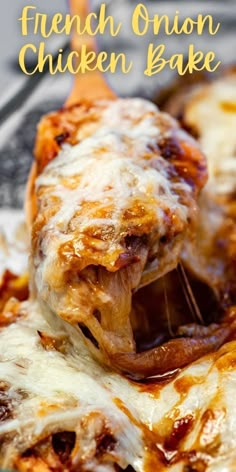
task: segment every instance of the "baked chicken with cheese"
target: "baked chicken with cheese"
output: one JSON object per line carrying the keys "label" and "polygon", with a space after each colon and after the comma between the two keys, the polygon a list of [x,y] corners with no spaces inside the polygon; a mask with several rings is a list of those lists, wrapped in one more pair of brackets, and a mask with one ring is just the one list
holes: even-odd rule
{"label": "baked chicken with cheese", "polygon": [[197,213],[196,200],[207,176],[205,159],[195,141],[169,116],[159,112],[155,105],[140,99],[116,99],[79,104],[44,117],[39,125],[35,150],[36,161],[30,180],[28,214],[32,224],[32,266],[35,291],[42,304],[82,331],[92,351],[100,360],[138,377],[164,372],[181,366],[220,345],[225,338],[225,333],[216,326],[200,335],[173,340],[166,345],[141,353],[137,353],[133,331],[135,315],[132,305],[132,296],[138,289],[163,276],[177,266],[184,241],[192,232]]}

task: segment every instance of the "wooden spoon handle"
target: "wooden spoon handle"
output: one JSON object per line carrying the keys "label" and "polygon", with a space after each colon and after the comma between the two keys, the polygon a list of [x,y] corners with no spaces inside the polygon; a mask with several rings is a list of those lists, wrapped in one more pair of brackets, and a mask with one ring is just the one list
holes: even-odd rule
{"label": "wooden spoon handle", "polygon": [[[74,78],[74,82],[70,93],[66,101],[65,105],[72,105],[84,99],[91,100],[111,98],[115,98],[115,94],[107,84],[102,73],[97,70],[89,72],[83,74],[79,72]],[[96,51],[96,43],[93,37],[86,35],[81,37],[74,32],[71,39],[71,45],[72,49],[80,53],[82,44],[86,44],[88,51]],[[79,15],[82,21],[84,20],[89,12],[88,0],[69,0],[70,10],[71,15]]]}

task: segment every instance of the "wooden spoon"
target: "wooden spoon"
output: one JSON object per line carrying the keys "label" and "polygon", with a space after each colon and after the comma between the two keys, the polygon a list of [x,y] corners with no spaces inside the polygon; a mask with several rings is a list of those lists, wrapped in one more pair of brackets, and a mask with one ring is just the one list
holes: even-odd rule
{"label": "wooden spoon", "polygon": [[[66,101],[65,105],[72,105],[84,99],[94,100],[106,98],[107,99],[115,98],[115,94],[107,84],[102,73],[96,70],[82,74],[75,75],[74,83],[69,96]],[[94,37],[88,36],[78,36],[74,31],[71,41],[71,49],[76,51],[79,53],[82,45],[86,44],[88,51],[96,51],[97,49]],[[71,16],[78,14],[83,22],[89,13],[88,0],[70,0],[70,10]]]}

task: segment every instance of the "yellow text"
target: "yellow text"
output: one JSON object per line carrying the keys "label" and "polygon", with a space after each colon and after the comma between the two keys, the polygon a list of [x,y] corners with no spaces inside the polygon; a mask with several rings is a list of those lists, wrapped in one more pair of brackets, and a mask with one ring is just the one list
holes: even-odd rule
{"label": "yellow text", "polygon": [[89,13],[84,20],[78,15],[74,15],[72,16],[68,14],[64,15],[60,13],[55,13],[51,20],[47,14],[36,12],[37,8],[32,5],[25,6],[22,11],[22,15],[19,19],[23,36],[27,36],[29,32],[30,25],[34,34],[39,34],[44,38],[48,38],[53,34],[62,34],[69,35],[73,32],[81,36],[86,34],[90,36],[94,36],[98,34],[103,34],[107,31],[113,37],[118,35],[122,26],[121,21],[116,25],[113,17],[109,15],[107,17],[106,4],[102,3],[98,14],[93,12]]}
{"label": "yellow text", "polygon": [[220,27],[219,21],[215,26],[212,15],[206,15],[198,14],[196,18],[187,17],[181,21],[179,17],[179,12],[176,11],[174,18],[170,19],[168,15],[161,15],[155,14],[151,17],[147,8],[144,4],[140,3],[135,8],[132,17],[132,28],[134,33],[139,36],[143,36],[150,32],[155,35],[159,34],[161,27],[166,35],[170,35],[174,34],[179,35],[184,34],[189,35],[195,32],[199,35],[202,35],[204,30],[207,30],[210,35],[216,35]]}
{"label": "yellow text", "polygon": [[189,44],[188,57],[186,63],[186,56],[180,53],[179,54],[175,54],[168,58],[163,57],[166,48],[164,44],[158,45],[156,48],[152,42],[148,47],[147,62],[147,67],[143,74],[150,76],[154,75],[160,72],[167,66],[172,70],[176,70],[181,76],[187,73],[187,72],[191,74],[195,71],[199,71],[206,70],[209,72],[214,72],[218,68],[221,63],[219,60],[216,64],[216,57],[214,52],[210,51],[205,54],[201,51],[195,51],[195,48],[193,44]]}
{"label": "yellow text", "polygon": [[[108,72],[115,73],[118,67],[124,75],[129,73],[133,65],[133,61],[128,61],[124,53],[117,54],[113,52],[109,54],[104,51],[97,53],[87,49],[87,45],[82,45],[80,52],[75,51],[71,51],[65,59],[63,55],[63,49],[59,49],[56,62],[51,53],[45,53],[45,45],[42,41],[38,48],[32,44],[27,44],[22,47],[19,56],[19,66],[26,75],[32,75],[36,73],[42,73],[46,68],[52,76],[58,73],[70,72],[71,74],[84,73],[91,71],[99,70],[101,72]],[[35,55],[36,61],[37,64],[33,70],[28,70],[26,66],[26,57],[28,51],[32,51]]]}

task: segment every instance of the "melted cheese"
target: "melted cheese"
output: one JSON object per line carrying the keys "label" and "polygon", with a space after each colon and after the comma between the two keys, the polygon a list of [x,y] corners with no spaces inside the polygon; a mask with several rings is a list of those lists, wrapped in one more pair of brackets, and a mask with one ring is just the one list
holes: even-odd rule
{"label": "melted cheese", "polygon": [[[20,310],[20,316],[14,324],[0,330],[0,385],[9,385],[6,394],[12,414],[0,420],[0,467],[17,469],[17,456],[50,434],[62,431],[75,431],[81,443],[81,455],[88,449],[83,422],[89,421],[90,414],[101,414],[117,442],[111,456],[123,468],[131,465],[136,472],[152,472],[156,470],[163,472],[182,472],[185,465],[201,464],[201,470],[209,472],[234,472],[236,463],[235,447],[236,441],[235,423],[236,413],[234,398],[236,383],[236,342],[231,342],[221,348],[219,352],[208,356],[181,371],[179,375],[163,385],[154,382],[150,384],[135,383],[99,364],[93,359],[85,344],[81,335],[72,327],[55,316],[43,305],[31,301],[22,303]],[[94,472],[114,471],[113,467],[102,464],[93,455],[89,463]],[[59,350],[43,344],[39,332],[50,339],[59,340]],[[181,433],[179,442],[173,441],[179,425],[188,423],[190,419],[191,428]],[[89,446],[93,441],[93,432],[90,432]]]}
{"label": "melted cheese", "polygon": [[[115,448],[112,454],[115,462],[124,468],[130,464],[136,472],[171,471],[175,472],[182,471],[184,464],[202,463],[202,469],[211,472],[219,470],[224,463],[224,472],[233,472],[236,458],[235,454],[236,434],[235,428],[236,410],[234,395],[236,384],[236,343],[232,342],[221,348],[219,352],[208,356],[185,369],[175,378],[162,386],[154,383],[149,385],[136,384],[100,365],[91,357],[79,333],[36,302],[24,302],[21,307],[21,317],[13,324],[0,331],[0,381],[9,384],[8,397],[13,406],[12,417],[0,422],[0,467],[13,467],[17,454],[21,453],[49,434],[64,430],[74,431],[83,438],[82,421],[92,413],[102,414],[116,441]],[[63,339],[63,349],[46,348],[42,343],[38,331],[54,339]],[[191,420],[191,428],[185,431],[176,443],[173,439],[177,426]],[[94,456],[93,472],[100,470]],[[154,470],[150,464],[154,464]]]}
{"label": "melted cheese", "polygon": [[[46,218],[37,238],[41,241],[34,255],[35,277],[37,288],[45,300],[44,295],[53,284],[52,278],[57,274],[56,285],[64,284],[63,278],[66,270],[70,270],[71,254],[66,253],[62,263],[60,250],[68,244],[77,260],[77,271],[90,264],[105,266],[110,271],[115,271],[118,258],[125,250],[125,236],[147,236],[150,240],[149,247],[150,253],[156,255],[154,267],[157,273],[160,265],[160,275],[176,266],[181,242],[180,234],[184,235],[190,219],[194,212],[193,193],[190,185],[179,176],[172,178],[170,174],[173,167],[161,155],[157,145],[158,138],[167,139],[174,128],[177,139],[190,140],[172,119],[160,114],[155,106],[149,102],[138,99],[98,102],[100,115],[99,120],[80,127],[78,131],[78,144],[73,146],[66,144],[52,162],[48,164],[35,183],[39,202],[38,220]],[[171,257],[166,251],[166,265],[158,259],[159,240],[163,237],[170,238]],[[52,207],[56,210],[49,214]],[[176,248],[172,245],[176,240]]]}
{"label": "melted cheese", "polygon": [[[187,217],[187,208],[179,202],[179,197],[176,191],[181,189],[185,192],[190,194],[191,190],[188,184],[181,181],[172,182],[168,175],[168,166],[164,159],[160,156],[158,160],[158,172],[148,160],[147,146],[155,146],[160,133],[159,129],[156,124],[156,108],[153,104],[136,98],[135,100],[119,100],[110,103],[104,111],[100,122],[96,130],[90,135],[74,146],[65,145],[60,153],[47,167],[41,176],[37,179],[36,188],[48,187],[47,196],[53,196],[61,199],[61,209],[48,221],[47,230],[54,228],[63,233],[67,231],[70,220],[80,209],[84,202],[99,203],[99,210],[111,204],[112,208],[106,218],[96,217],[96,212],[86,209],[86,215],[77,216],[73,226],[79,226],[81,234],[87,227],[110,226],[115,230],[113,240],[113,244],[122,237],[122,217],[126,209],[131,209],[136,200],[141,201],[144,208],[148,204],[153,206],[156,213],[156,222],[159,226],[160,237],[165,233],[163,213],[160,203],[160,198],[185,221]],[[78,185],[73,189],[68,188],[66,180],[73,177],[77,179]],[[78,250],[82,243],[80,239]]]}

